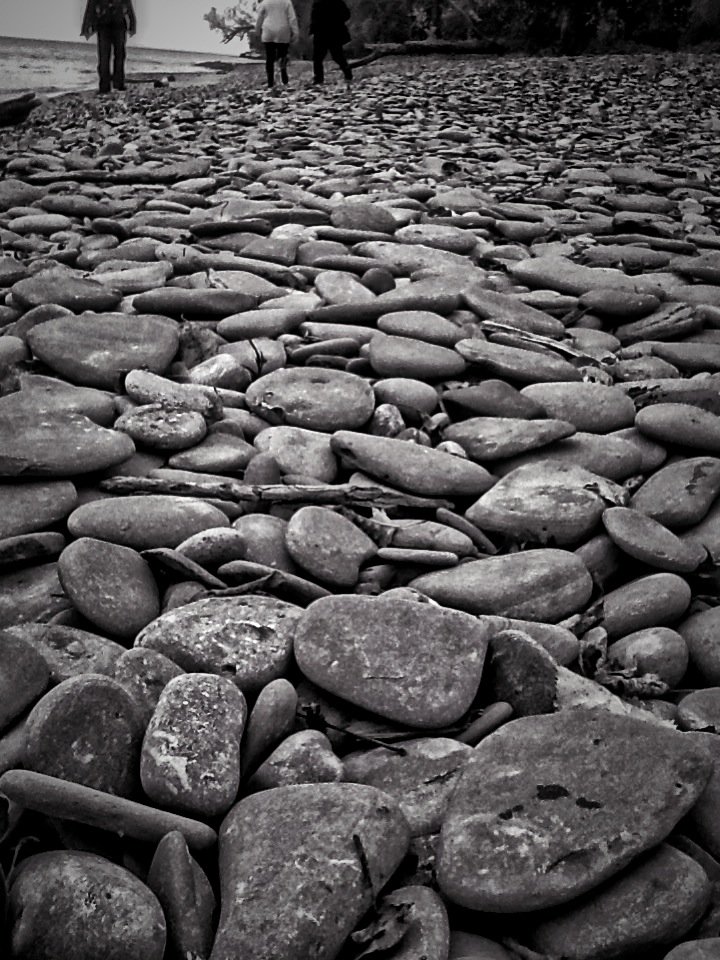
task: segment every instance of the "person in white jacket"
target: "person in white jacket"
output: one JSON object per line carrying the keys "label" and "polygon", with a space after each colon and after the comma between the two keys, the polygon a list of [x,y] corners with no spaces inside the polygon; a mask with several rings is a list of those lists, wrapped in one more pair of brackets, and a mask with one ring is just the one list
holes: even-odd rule
{"label": "person in white jacket", "polygon": [[281,80],[284,85],[288,84],[287,62],[289,45],[298,38],[298,23],[292,0],[260,0],[256,25],[256,31],[265,47],[267,83],[269,88],[274,88],[275,62],[279,63]]}

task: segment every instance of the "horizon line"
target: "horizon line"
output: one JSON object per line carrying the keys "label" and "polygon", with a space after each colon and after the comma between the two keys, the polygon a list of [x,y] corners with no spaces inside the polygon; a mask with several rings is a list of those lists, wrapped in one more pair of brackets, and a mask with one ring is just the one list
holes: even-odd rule
{"label": "horizon line", "polygon": [[[204,56],[213,55],[235,59],[243,54],[234,54],[217,51],[198,50],[185,48],[148,46],[137,43],[131,43],[128,45],[135,49],[146,50],[153,50],[178,53],[178,52],[199,54]],[[66,39],[0,34],[0,40],[11,39],[27,40],[42,43],[53,42],[76,43],[85,43],[84,39],[81,35],[74,39]]]}

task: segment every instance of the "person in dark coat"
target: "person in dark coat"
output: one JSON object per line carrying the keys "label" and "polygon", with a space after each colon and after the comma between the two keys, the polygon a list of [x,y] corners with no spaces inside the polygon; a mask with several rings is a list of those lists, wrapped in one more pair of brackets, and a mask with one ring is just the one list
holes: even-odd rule
{"label": "person in dark coat", "polygon": [[350,17],[350,11],[343,0],[314,0],[311,13],[310,32],[313,37],[313,71],[315,84],[322,84],[324,80],[324,68],[323,61],[328,53],[340,68],[348,85],[352,79],[352,71],[348,64],[343,48],[351,39],[346,23]]}
{"label": "person in dark coat", "polygon": [[[93,33],[97,33],[99,88],[99,93],[104,94],[110,92],[111,86],[118,90],[125,90],[125,77],[124,73],[127,34],[133,36],[136,31],[136,19],[132,0],[87,0],[81,31],[81,35],[88,39]],[[111,71],[111,57],[113,62]]]}

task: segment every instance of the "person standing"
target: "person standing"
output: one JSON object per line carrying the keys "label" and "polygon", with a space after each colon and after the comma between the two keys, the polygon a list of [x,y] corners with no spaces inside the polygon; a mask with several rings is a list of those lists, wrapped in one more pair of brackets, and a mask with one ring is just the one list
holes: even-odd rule
{"label": "person standing", "polygon": [[340,68],[347,83],[352,81],[352,72],[342,47],[350,41],[347,23],[350,17],[350,11],[343,0],[314,0],[311,13],[310,32],[313,36],[313,82],[318,85],[324,83],[324,67],[323,62],[328,52]]}
{"label": "person standing", "polygon": [[298,38],[298,23],[292,0],[261,0],[258,9],[258,14],[255,29],[265,47],[265,62],[268,88],[272,89],[274,85],[275,63],[279,64],[282,84],[287,85],[289,81],[287,67],[289,45]]}
{"label": "person standing", "polygon": [[[88,39],[93,33],[97,33],[99,88],[99,93],[104,94],[110,92],[111,86],[118,90],[125,90],[125,76],[124,72],[127,34],[133,36],[136,31],[136,19],[132,0],[87,0],[81,31],[81,35]],[[113,62],[111,71],[111,57]]]}

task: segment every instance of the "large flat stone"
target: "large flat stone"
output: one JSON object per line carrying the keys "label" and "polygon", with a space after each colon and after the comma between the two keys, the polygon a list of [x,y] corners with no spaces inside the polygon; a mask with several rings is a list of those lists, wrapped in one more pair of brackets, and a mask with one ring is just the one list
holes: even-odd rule
{"label": "large flat stone", "polygon": [[713,767],[709,756],[682,733],[637,719],[610,714],[604,710],[577,709],[549,715],[527,717],[509,723],[482,742],[461,777],[442,828],[438,865],[441,889],[452,901],[478,911],[521,912],[542,909],[568,902],[613,876],[640,854],[661,842],[703,793]]}

